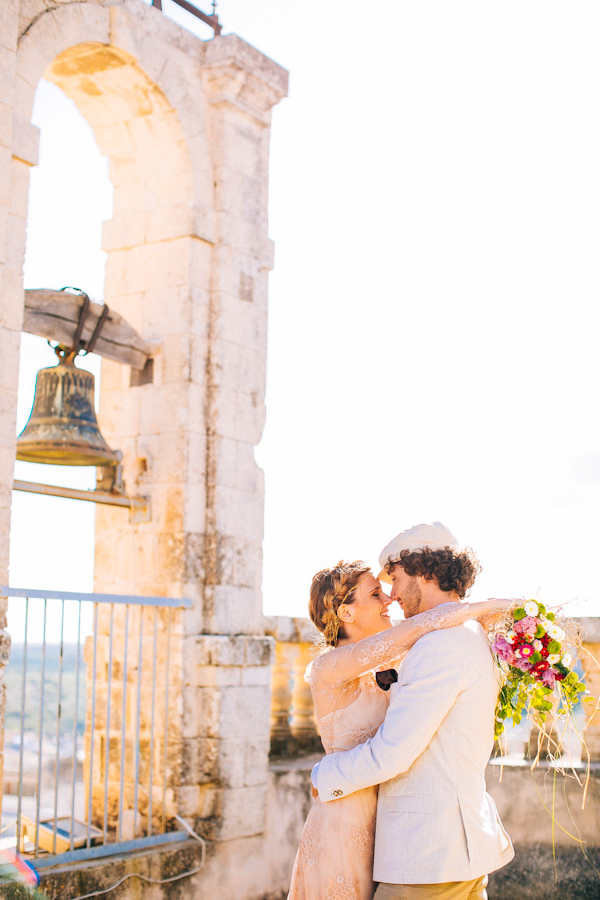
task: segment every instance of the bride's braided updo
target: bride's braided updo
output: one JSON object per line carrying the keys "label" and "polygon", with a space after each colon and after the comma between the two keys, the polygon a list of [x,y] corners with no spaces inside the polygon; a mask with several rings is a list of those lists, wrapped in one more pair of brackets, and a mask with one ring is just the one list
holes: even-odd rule
{"label": "bride's braided updo", "polygon": [[323,636],[323,641],[326,646],[337,646],[338,636],[343,637],[343,629],[338,614],[338,608],[342,603],[351,604],[354,599],[354,592],[361,579],[372,571],[363,561],[346,562],[341,560],[335,567],[323,569],[313,577],[310,591],[309,614],[312,621]]}

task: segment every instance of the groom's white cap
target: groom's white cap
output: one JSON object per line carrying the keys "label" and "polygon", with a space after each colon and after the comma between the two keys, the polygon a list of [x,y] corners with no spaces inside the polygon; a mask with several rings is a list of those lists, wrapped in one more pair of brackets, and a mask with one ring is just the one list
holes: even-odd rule
{"label": "groom's white cap", "polygon": [[386,566],[399,559],[402,550],[417,551],[427,547],[431,549],[442,549],[446,547],[455,548],[459,546],[458,541],[445,525],[439,522],[415,525],[397,535],[382,551],[379,557],[379,562],[381,570],[378,576],[379,581],[392,582],[386,570]]}

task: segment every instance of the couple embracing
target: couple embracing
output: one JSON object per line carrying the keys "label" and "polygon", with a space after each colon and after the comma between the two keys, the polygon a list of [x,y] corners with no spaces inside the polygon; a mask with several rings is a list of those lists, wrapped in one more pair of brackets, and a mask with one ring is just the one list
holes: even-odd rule
{"label": "couple embracing", "polygon": [[[486,789],[484,774],[493,746],[495,709],[500,685],[486,633],[515,601],[493,600],[470,604],[462,602],[481,568],[470,550],[461,549],[449,530],[438,522],[403,531],[381,552],[379,580],[362,562],[342,563],[318,573],[312,581],[309,610],[326,648],[307,670],[321,737],[327,754],[312,771],[313,793],[317,797],[305,824],[293,872],[289,900],[467,900],[486,900],[487,875],[510,861],[515,853]],[[392,627],[387,608],[396,599],[402,608],[405,620]],[[382,592],[380,579],[391,584],[391,596]]]}

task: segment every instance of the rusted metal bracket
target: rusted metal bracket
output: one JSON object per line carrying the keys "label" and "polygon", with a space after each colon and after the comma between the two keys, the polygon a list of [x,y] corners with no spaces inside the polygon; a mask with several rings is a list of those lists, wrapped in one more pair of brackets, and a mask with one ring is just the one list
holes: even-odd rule
{"label": "rusted metal bracket", "polygon": [[[222,27],[219,23],[219,19],[215,12],[216,5],[213,1],[213,14],[210,15],[203,12],[186,0],[172,0],[179,6],[209,25],[213,30],[216,37],[222,32]],[[158,9],[162,10],[162,0],[152,0],[152,6]]]}
{"label": "rusted metal bracket", "polygon": [[130,497],[125,494],[103,490],[84,490],[19,480],[15,480],[13,484],[14,490],[69,499],[80,500],[126,508],[130,510],[129,519],[131,523],[144,523],[151,521],[151,506],[149,497]]}

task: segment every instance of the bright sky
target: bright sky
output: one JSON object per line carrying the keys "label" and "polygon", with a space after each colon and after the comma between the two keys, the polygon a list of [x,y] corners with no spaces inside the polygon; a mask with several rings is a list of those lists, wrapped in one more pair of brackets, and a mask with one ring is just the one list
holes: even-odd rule
{"label": "bright sky", "polygon": [[[276,266],[271,278],[266,430],[255,455],[266,474],[266,535],[264,545],[265,612],[305,616],[310,577],[322,566],[361,556],[375,567],[379,551],[398,531],[418,522],[440,519],[477,551],[485,568],[471,596],[538,596],[550,605],[570,600],[569,613],[600,614],[600,422],[599,409],[600,177],[600,8],[596,2],[417,0],[368,7],[357,0],[221,0],[217,9],[226,33],[233,31],[290,70],[290,95],[273,113],[269,232],[276,243]],[[111,217],[106,160],[99,156],[92,133],[57,88],[41,83],[33,119],[42,129],[40,166],[32,171],[26,287],[76,285],[102,298],[104,256],[99,250],[101,220]],[[15,494],[10,578],[13,585],[91,590],[93,505]],[[24,335],[20,427],[29,415],[36,369],[54,362],[42,340]],[[19,463],[16,477],[66,483],[93,474]],[[193,18],[164,0],[165,13],[208,38]]]}

